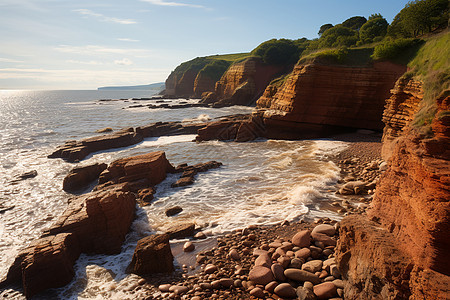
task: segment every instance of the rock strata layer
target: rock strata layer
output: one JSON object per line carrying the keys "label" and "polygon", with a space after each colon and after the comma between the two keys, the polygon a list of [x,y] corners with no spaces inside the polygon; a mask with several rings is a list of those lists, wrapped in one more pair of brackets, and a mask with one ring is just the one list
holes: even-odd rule
{"label": "rock strata layer", "polygon": [[404,73],[405,67],[400,66],[385,62],[377,62],[369,67],[356,67],[324,65],[315,62],[313,63],[296,65],[293,71],[287,78],[284,84],[279,87],[270,85],[265,91],[263,95],[257,102],[257,107],[264,110],[264,120],[270,136],[285,138],[306,137],[329,134],[338,128],[362,128],[382,131],[383,127],[381,119],[385,103],[385,99],[389,97],[389,92],[398,78]]}

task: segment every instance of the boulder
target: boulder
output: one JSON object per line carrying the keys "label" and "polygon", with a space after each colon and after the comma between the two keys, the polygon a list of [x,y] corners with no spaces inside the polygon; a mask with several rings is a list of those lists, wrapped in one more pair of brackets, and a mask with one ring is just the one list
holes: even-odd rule
{"label": "boulder", "polygon": [[312,273],[302,270],[290,268],[286,269],[284,273],[286,277],[292,280],[301,282],[308,281],[312,282],[313,284],[317,284],[321,281],[320,280],[318,276]]}
{"label": "boulder", "polygon": [[166,158],[165,153],[161,151],[157,151],[141,155],[119,159],[111,163],[107,169],[100,174],[99,184],[110,182],[115,183],[131,182],[146,179],[148,180],[149,184],[153,186],[159,183],[166,178],[166,174],[174,171],[174,167],[169,162]]}
{"label": "boulder", "polygon": [[194,236],[195,224],[191,223],[187,223],[183,224],[179,224],[169,227],[166,232],[168,234],[170,239],[184,238]]}
{"label": "boulder", "polygon": [[274,277],[272,272],[271,269],[264,266],[255,266],[249,273],[249,280],[257,284],[260,284],[265,285],[269,283],[274,280]]}
{"label": "boulder", "polygon": [[278,295],[279,297],[291,299],[289,298],[296,298],[297,294],[296,295],[296,290],[288,283],[281,283],[274,289],[274,293]]}
{"label": "boulder", "polygon": [[175,206],[170,208],[165,211],[166,216],[172,216],[177,214],[183,211],[182,207],[178,206]]}
{"label": "boulder", "polygon": [[157,273],[168,273],[174,271],[173,258],[169,242],[169,235],[165,234],[156,234],[144,238],[138,241],[132,260],[127,270],[132,273],[143,275]]}
{"label": "boulder", "polygon": [[91,183],[99,177],[100,173],[104,171],[107,167],[107,165],[103,163],[96,163],[96,164],[80,167],[73,168],[66,176],[63,181],[63,190],[67,192],[75,192],[85,188]]}
{"label": "boulder", "polygon": [[21,251],[10,268],[6,278],[0,285],[22,282],[25,295],[29,298],[45,289],[61,287],[69,283],[75,274],[73,266],[81,251],[77,240],[72,233],[62,233],[53,236],[43,237],[32,242],[30,246]]}
{"label": "boulder", "polygon": [[312,234],[319,233],[325,234],[329,236],[333,236],[335,234],[336,230],[334,226],[327,224],[322,224],[318,225],[313,229]]}
{"label": "boulder", "polygon": [[134,218],[136,201],[135,194],[123,190],[121,186],[114,186],[109,189],[93,192],[71,199],[68,207],[50,229],[44,232],[44,236],[56,235],[60,233],[72,233],[79,242],[82,252],[89,253],[99,253],[112,254],[120,252],[122,244]]}
{"label": "boulder", "polygon": [[177,187],[182,187],[186,186],[191,185],[194,183],[194,177],[192,176],[190,177],[182,177],[175,182],[170,186],[174,188]]}
{"label": "boulder", "polygon": [[292,243],[296,246],[297,246],[301,248],[309,247],[311,238],[311,231],[307,230],[302,230],[294,235],[292,239]]}
{"label": "boulder", "polygon": [[338,296],[336,286],[331,282],[325,282],[314,286],[314,293],[317,297],[318,300],[324,300]]}

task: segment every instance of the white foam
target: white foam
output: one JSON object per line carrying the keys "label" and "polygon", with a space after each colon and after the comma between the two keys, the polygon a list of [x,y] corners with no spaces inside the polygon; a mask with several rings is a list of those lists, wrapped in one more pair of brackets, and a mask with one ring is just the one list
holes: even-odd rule
{"label": "white foam", "polygon": [[179,143],[190,142],[194,140],[195,140],[196,135],[194,134],[190,134],[192,135],[184,135],[168,136],[164,136],[153,138],[149,138],[145,140],[136,147],[139,148],[143,148],[154,147],[172,144],[175,143]]}

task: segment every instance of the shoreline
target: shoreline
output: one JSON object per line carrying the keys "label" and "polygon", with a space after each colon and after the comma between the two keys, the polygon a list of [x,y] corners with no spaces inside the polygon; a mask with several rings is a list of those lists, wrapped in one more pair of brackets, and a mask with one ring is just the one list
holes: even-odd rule
{"label": "shoreline", "polygon": [[[236,230],[232,233],[216,236],[206,243],[212,244],[209,249],[203,246],[201,251],[181,254],[191,258],[184,261],[197,261],[194,265],[183,264],[172,274],[156,274],[142,277],[138,282],[135,292],[142,292],[152,299],[259,299],[251,295],[251,290],[256,287],[251,285],[246,287],[241,284],[248,281],[248,274],[255,261],[253,250],[264,244],[268,244],[276,240],[289,241],[298,232],[302,230],[312,230],[317,224],[330,224],[334,226],[339,226],[339,221],[322,218],[311,218],[307,216],[302,220],[290,223],[285,221],[275,225],[250,226],[246,228]],[[363,170],[365,165],[381,159],[381,138],[379,133],[371,134],[351,133],[332,137],[332,140],[342,141],[350,143],[347,148],[334,155],[330,155],[323,159],[332,160],[340,169],[341,176],[347,174],[341,166],[345,166],[359,170]],[[357,208],[351,209],[352,203],[357,202],[361,203],[362,197],[357,195],[348,195],[341,197],[343,202],[348,201],[348,214],[364,214],[366,210]],[[232,279],[234,283],[226,288],[214,288],[210,286],[216,281]],[[184,286],[188,289],[182,293],[166,291],[167,285],[174,286]],[[207,264],[214,264],[218,266],[218,270],[211,274],[206,274],[204,270]],[[241,256],[239,261],[232,260],[228,252],[235,248]],[[266,292],[266,299],[281,299],[277,295]],[[342,164],[343,161],[355,158],[359,158],[350,164]],[[371,195],[366,195],[364,202],[370,203]],[[176,242],[176,247],[181,248],[184,242]],[[337,210],[336,206],[331,205],[329,208]],[[199,243],[193,240],[194,245]]]}

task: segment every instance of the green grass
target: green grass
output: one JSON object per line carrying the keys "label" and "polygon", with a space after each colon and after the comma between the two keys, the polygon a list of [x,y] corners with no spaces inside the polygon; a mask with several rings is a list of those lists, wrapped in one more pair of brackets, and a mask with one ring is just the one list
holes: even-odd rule
{"label": "green grass", "polygon": [[[450,33],[448,31],[427,39],[425,44],[421,47],[414,59],[409,62],[408,66],[411,70],[410,73],[417,79],[423,82],[424,93],[424,97],[419,111],[416,115],[413,121],[413,126],[425,135],[429,135],[431,122],[436,113],[437,109],[435,99],[442,93],[450,91],[450,46]],[[445,115],[449,113],[445,111],[440,113]]]}
{"label": "green grass", "polygon": [[215,55],[209,56],[206,58],[217,60],[223,60],[232,62],[241,61],[252,56],[252,54],[250,53],[236,53],[234,54]]}
{"label": "green grass", "polygon": [[309,63],[318,59],[320,63],[321,62],[340,65],[351,66],[366,66],[372,62],[371,54],[372,56],[374,49],[373,47],[358,47],[356,48],[342,48],[338,49],[334,48],[328,49],[321,49],[310,53],[300,58],[299,64]]}

